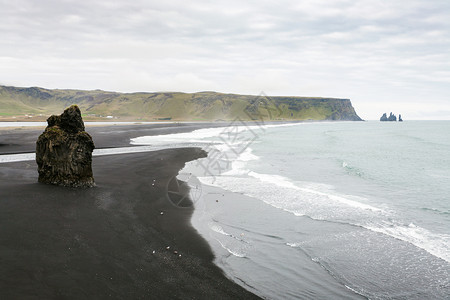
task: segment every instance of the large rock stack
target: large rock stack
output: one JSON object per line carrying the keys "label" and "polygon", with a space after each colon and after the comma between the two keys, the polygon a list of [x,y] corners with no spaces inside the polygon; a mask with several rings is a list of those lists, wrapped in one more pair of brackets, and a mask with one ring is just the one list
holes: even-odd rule
{"label": "large rock stack", "polygon": [[38,165],[39,178],[39,182],[72,187],[91,187],[95,185],[92,170],[92,152],[95,147],[91,136],[85,130],[80,110],[77,105],[73,105],[68,108],[59,116],[53,115],[47,119],[48,125],[44,132],[39,137],[36,144],[36,161]]}
{"label": "large rock stack", "polygon": [[[388,118],[386,113],[384,113],[380,119],[380,121],[393,121],[393,122],[397,121],[397,117],[391,112]],[[400,117],[401,119],[401,114]]]}

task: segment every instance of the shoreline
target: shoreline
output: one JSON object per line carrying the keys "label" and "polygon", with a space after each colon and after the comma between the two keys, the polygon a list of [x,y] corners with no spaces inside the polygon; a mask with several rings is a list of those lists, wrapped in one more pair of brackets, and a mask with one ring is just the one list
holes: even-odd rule
{"label": "shoreline", "polygon": [[[301,299],[306,298],[337,299],[353,297],[373,298],[391,295],[395,298],[407,295],[412,298],[422,293],[429,298],[443,299],[449,292],[445,289],[449,272],[447,260],[443,256],[448,248],[445,233],[439,227],[429,228],[416,221],[427,214],[423,213],[405,224],[400,223],[402,210],[398,210],[395,201],[391,202],[384,198],[382,186],[375,186],[373,198],[369,199],[364,192],[375,181],[359,181],[359,174],[349,174],[346,165],[337,160],[337,164],[310,164],[323,147],[320,143],[314,148],[302,147],[294,148],[283,142],[298,131],[294,127],[287,130],[267,132],[273,136],[247,148],[233,164],[222,163],[223,168],[214,168],[218,173],[195,171],[201,159],[188,164],[182,171],[197,175],[203,184],[202,191],[203,199],[197,201],[192,223],[209,242],[216,254],[218,264],[231,277],[257,288],[259,294],[272,298]],[[354,141],[344,149],[352,154],[361,136],[371,127],[376,137],[383,124],[373,123],[365,126],[329,125],[320,130],[321,134],[329,142],[328,132],[345,132],[345,140]],[[311,137],[316,138],[320,125],[313,128],[304,128],[304,133],[297,142],[308,142]],[[344,141],[339,139],[332,154],[321,155],[322,162],[330,157],[341,158],[340,146]],[[344,161],[354,166],[364,166],[350,156]],[[377,142],[373,137],[366,140],[365,146]],[[223,153],[226,141],[216,147]],[[299,149],[299,154],[292,156],[293,149]],[[358,151],[353,157],[364,157]],[[287,151],[277,151],[285,145]],[[386,216],[389,208],[392,218]],[[433,213],[446,211],[435,209]],[[337,296],[338,292],[346,295]],[[201,207],[205,206],[203,215]]]}
{"label": "shoreline", "polygon": [[[226,276],[257,295],[269,299],[352,299],[359,300],[368,298],[337,281],[328,271],[321,267],[317,268],[317,263],[304,253],[286,243],[282,252],[282,256],[273,257],[271,253],[265,253],[263,262],[258,256],[262,254],[259,242],[262,239],[270,240],[270,233],[265,237],[246,230],[237,219],[225,216],[237,215],[236,210],[251,211],[253,215],[264,216],[269,212],[276,213],[277,218],[288,219],[294,219],[299,229],[308,228],[312,230],[317,225],[315,221],[306,218],[298,219],[284,211],[278,211],[266,203],[256,198],[227,190],[219,186],[203,183],[202,190],[202,198],[195,203],[195,209],[191,221],[194,228],[207,240],[215,255],[214,263],[224,270]],[[279,260],[288,265],[288,258],[295,258],[296,263],[290,263],[291,271],[295,273],[294,278],[287,276],[277,282],[268,276],[268,268],[279,280],[279,273],[283,268],[275,261]],[[253,219],[251,216],[246,222],[252,223]]]}
{"label": "shoreline", "polygon": [[[186,163],[184,168],[180,171],[180,175],[187,174],[199,181],[201,186],[201,193],[192,193],[195,208],[191,220],[192,225],[207,241],[215,256],[214,263],[224,271],[227,277],[259,296],[270,299],[308,299],[312,298],[325,299],[368,299],[338,281],[324,267],[318,267],[317,262],[305,253],[289,245],[290,240],[280,237],[278,230],[286,230],[283,228],[274,229],[278,226],[269,222],[268,218],[279,220],[290,220],[290,224],[295,224],[295,232],[311,233],[317,230],[317,221],[306,217],[300,218],[289,212],[279,209],[259,198],[246,194],[241,191],[232,191],[214,182],[214,177],[228,177],[227,173],[233,170],[230,166],[221,169],[221,173],[211,173],[205,174],[202,166],[207,165],[208,157]],[[263,219],[271,226],[263,231],[256,229]],[[195,180],[191,180],[191,191],[195,185]],[[292,268],[287,271],[286,266]],[[288,260],[294,259],[295,263]],[[275,251],[279,256],[275,254],[271,251]]]}
{"label": "shoreline", "polygon": [[[190,224],[193,208],[175,208],[167,198],[167,183],[183,168],[185,163],[205,155],[199,148],[179,148],[141,153],[109,155],[94,158],[93,169],[97,187],[89,189],[73,189],[47,185],[37,183],[37,172],[33,162],[0,163],[0,256],[2,263],[0,274],[1,295],[5,298],[53,298],[57,297],[78,298],[94,297],[135,298],[169,297],[174,299],[197,298],[224,298],[249,299],[258,297],[227,278],[222,270],[213,263],[214,255],[208,243]],[[117,127],[96,127],[93,133],[98,138],[96,146],[123,145],[130,136],[157,134],[167,131],[178,132],[188,132],[205,126],[194,125],[172,128],[153,125],[128,131],[116,132]],[[18,144],[24,132],[8,133],[7,138],[0,132],[0,153],[31,149],[33,145],[32,140],[42,131],[32,130],[24,135],[23,144]],[[4,143],[15,135],[14,142]]]}
{"label": "shoreline", "polygon": [[[147,136],[160,135],[174,133],[191,132],[198,129],[217,127],[222,127],[228,124],[216,123],[157,123],[144,125],[145,124],[97,126],[86,126],[86,130],[93,138],[96,149],[123,147],[131,147],[130,139],[140,136]],[[0,130],[0,155],[5,154],[14,154],[35,152],[35,143],[40,134],[44,131],[45,127],[38,128],[19,128],[7,130]]]}

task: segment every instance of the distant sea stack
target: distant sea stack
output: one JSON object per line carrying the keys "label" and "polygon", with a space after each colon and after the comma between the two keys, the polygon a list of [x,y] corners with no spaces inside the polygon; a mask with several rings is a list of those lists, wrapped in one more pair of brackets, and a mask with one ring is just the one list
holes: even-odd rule
{"label": "distant sea stack", "polygon": [[[397,121],[397,119],[396,115],[391,112],[389,116],[389,118],[385,112],[380,119],[380,121],[393,121],[393,122]],[[401,115],[399,115],[399,120],[400,122],[404,120],[401,119]]]}
{"label": "distant sea stack", "polygon": [[76,105],[72,105],[63,112],[60,116],[54,115],[50,116],[47,120],[48,125],[45,130],[39,137],[36,144],[36,161],[38,165],[38,170],[39,176],[38,181],[42,183],[58,185],[70,187],[90,187],[95,186],[92,169],[92,152],[95,147],[91,136],[86,132],[79,107]]}

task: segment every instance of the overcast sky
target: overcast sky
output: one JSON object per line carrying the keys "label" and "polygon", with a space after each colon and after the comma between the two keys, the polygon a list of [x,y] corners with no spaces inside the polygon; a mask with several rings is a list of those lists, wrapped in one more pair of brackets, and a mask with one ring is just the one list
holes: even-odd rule
{"label": "overcast sky", "polygon": [[264,92],[268,95],[312,96],[350,98],[359,115],[365,119],[378,119],[383,112],[401,113],[405,119],[450,119],[450,0],[331,0],[223,1],[81,0],[0,0],[0,85],[37,86],[48,88],[98,89],[123,92],[146,91],[175,91],[192,92],[210,90],[254,95]]}

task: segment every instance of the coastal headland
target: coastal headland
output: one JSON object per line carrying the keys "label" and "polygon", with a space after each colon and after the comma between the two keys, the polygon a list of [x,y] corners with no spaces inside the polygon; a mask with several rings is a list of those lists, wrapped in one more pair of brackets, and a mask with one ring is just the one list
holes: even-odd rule
{"label": "coastal headland", "polygon": [[273,121],[318,120],[362,121],[351,104],[350,99],[318,97],[279,96],[268,96],[263,93],[259,95],[245,95],[220,93],[211,91],[194,93],[168,92],[152,92],[122,93],[97,90],[92,91],[48,89],[37,87],[21,88],[23,87],[0,86],[0,121],[45,121],[51,114],[58,114],[67,107],[74,104],[78,105],[83,113],[83,120],[88,121],[111,120],[132,121],[230,121],[239,118],[246,121],[257,120]]}

